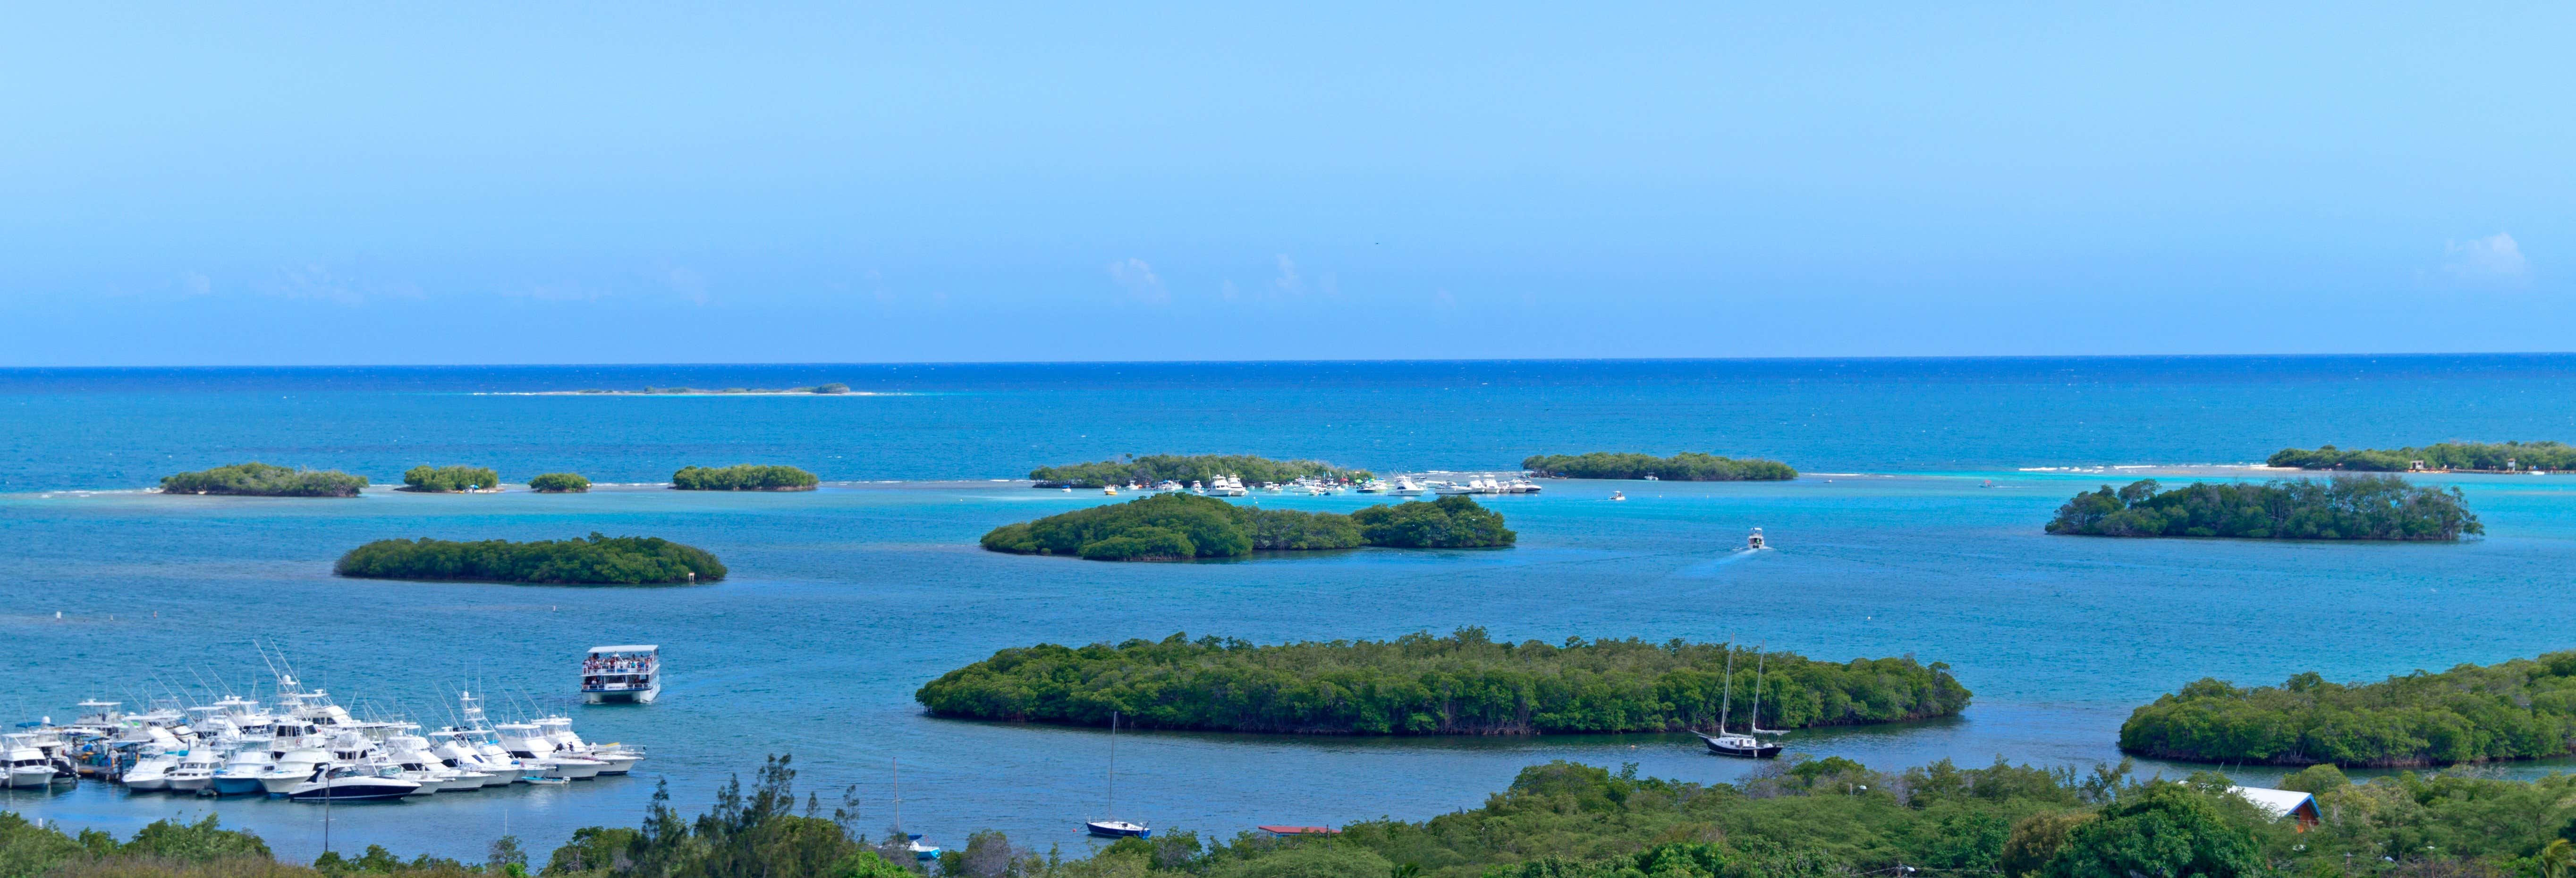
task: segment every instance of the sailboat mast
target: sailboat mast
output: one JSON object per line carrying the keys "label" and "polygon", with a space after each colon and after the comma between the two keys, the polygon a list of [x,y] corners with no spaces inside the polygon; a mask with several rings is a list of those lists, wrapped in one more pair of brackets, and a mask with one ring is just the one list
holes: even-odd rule
{"label": "sailboat mast", "polygon": [[1721,719],[1717,729],[1721,735],[1726,734],[1729,714],[1731,707],[1731,695],[1732,671],[1735,655],[1735,649],[1730,641],[1728,648],[1725,683],[1721,709]]}
{"label": "sailboat mast", "polygon": [[[901,824],[900,807],[901,803],[900,792],[899,759],[890,757],[890,766],[892,770],[893,802],[893,823],[897,835],[903,835]],[[896,840],[900,843],[908,843],[908,835]]]}
{"label": "sailboat mast", "polygon": [[1114,820],[1115,737],[1118,723],[1118,712],[1113,710],[1109,742],[1108,768],[1106,774],[1106,793],[1108,813],[1105,817]]}
{"label": "sailboat mast", "polygon": [[1754,703],[1751,718],[1748,725],[1748,734],[1757,734],[1761,731],[1759,727],[1759,710],[1763,685],[1763,671],[1767,663],[1767,653],[1763,652],[1761,647],[1757,647],[1757,680],[1754,695]]}

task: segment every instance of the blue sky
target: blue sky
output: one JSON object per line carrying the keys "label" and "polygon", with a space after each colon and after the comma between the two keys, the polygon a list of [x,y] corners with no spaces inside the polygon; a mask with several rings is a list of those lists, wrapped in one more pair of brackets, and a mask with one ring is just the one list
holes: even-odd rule
{"label": "blue sky", "polygon": [[274,4],[70,4],[12,11],[0,57],[0,365],[1785,356],[2569,350],[2576,329],[2576,216],[2575,7],[2562,4],[1879,5],[1297,4],[1292,12],[1172,5]]}

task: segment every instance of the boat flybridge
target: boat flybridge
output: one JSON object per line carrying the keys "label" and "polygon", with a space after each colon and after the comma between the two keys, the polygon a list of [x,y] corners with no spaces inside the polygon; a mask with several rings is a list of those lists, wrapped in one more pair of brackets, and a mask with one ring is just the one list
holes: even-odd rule
{"label": "boat flybridge", "polygon": [[1783,734],[1776,730],[1763,730],[1758,728],[1760,694],[1764,663],[1757,665],[1757,679],[1755,693],[1754,720],[1748,724],[1747,734],[1737,734],[1728,730],[1731,698],[1732,671],[1735,647],[1729,643],[1726,683],[1722,700],[1720,721],[1715,735],[1693,732],[1704,741],[1710,752],[1717,755],[1745,758],[1765,759],[1777,757],[1784,748],[1779,742],[1760,739],[1761,734]]}
{"label": "boat flybridge", "polygon": [[1766,541],[1762,528],[1754,527],[1748,537],[1746,548],[1750,550],[1759,550],[1766,547]]}
{"label": "boat flybridge", "polygon": [[1391,496],[1420,496],[1424,491],[1423,487],[1408,476],[1400,476],[1384,491]]}
{"label": "boat flybridge", "polygon": [[658,645],[616,645],[594,647],[589,650],[582,667],[581,690],[585,703],[595,704],[614,703],[650,704],[657,698],[662,684],[658,658]]}

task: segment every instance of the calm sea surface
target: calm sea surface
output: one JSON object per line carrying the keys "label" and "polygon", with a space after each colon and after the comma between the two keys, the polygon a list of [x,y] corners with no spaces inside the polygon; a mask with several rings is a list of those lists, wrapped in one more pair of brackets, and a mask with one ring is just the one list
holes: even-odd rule
{"label": "calm sea surface", "polygon": [[[1956,721],[1793,735],[1793,749],[1893,769],[1941,758],[2068,764],[2117,759],[2115,729],[2133,705],[2204,675],[2267,684],[2306,669],[2355,680],[2569,648],[2576,477],[2454,477],[2490,534],[2462,545],[2325,545],[2045,538],[2038,527],[2071,492],[2134,476],[2229,478],[2283,445],[2395,446],[2447,439],[2576,439],[2576,356],[2443,357],[272,369],[0,370],[0,712],[9,722],[70,715],[73,702],[270,687],[250,641],[273,643],[353,710],[444,724],[453,689],[480,685],[503,714],[568,708],[588,738],[647,743],[653,756],[630,778],[334,809],[332,843],[471,857],[506,830],[543,852],[579,825],[634,823],[658,780],[692,811],[728,776],[787,751],[827,803],[855,783],[873,824],[890,820],[889,760],[901,760],[905,823],[937,844],[996,827],[1025,843],[1079,845],[1078,820],[1103,815],[1103,733],[929,719],[911,699],[924,681],[1006,646],[1213,634],[1263,641],[1379,637],[1481,624],[1499,638],[1736,638],[1827,659],[1904,654],[1951,663],[1977,703]],[[1532,452],[1708,450],[1789,460],[1810,475],[1769,485],[1548,481],[1545,494],[1492,499],[1522,536],[1510,551],[1351,553],[1185,565],[1119,565],[981,553],[974,538],[1000,524],[1109,500],[1002,483],[1042,464],[1171,451],[1313,457],[1386,471],[1507,470]],[[1392,740],[1148,733],[1121,736],[1117,816],[1226,835],[1254,824],[1422,817],[1474,805],[1530,763],[1561,757],[1702,781],[1735,778],[1748,764],[1705,756],[1687,735]],[[708,587],[616,590],[335,580],[328,565],[351,545],[385,537],[558,538],[594,532],[662,535],[718,552],[734,576]],[[612,485],[585,495],[414,496],[375,491],[357,500],[169,497],[139,492],[163,474],[248,459],[357,472],[386,485],[417,463],[488,464],[510,481],[566,469]],[[64,794],[0,793],[0,809],[113,830],[213,810],[295,858],[320,851],[321,809],[281,802],[188,799],[88,785]],[[628,641],[663,645],[671,682],[653,707],[562,707],[583,647]],[[716,495],[649,488],[682,464],[795,463],[829,480],[815,493]],[[588,388],[797,386],[837,381],[884,395],[833,397],[579,397],[524,394]],[[1349,511],[1370,498],[1255,496],[1264,505]],[[1778,550],[1747,556],[1730,551],[1758,524]]]}

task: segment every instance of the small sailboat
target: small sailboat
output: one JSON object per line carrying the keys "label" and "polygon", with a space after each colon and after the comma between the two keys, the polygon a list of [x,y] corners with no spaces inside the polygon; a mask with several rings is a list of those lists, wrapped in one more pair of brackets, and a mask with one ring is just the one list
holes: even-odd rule
{"label": "small sailboat", "polygon": [[911,851],[917,861],[934,861],[940,856],[941,848],[922,843],[922,834],[904,832],[901,825],[900,808],[901,802],[900,793],[899,760],[890,759],[890,767],[893,773],[893,800],[894,831],[904,836],[904,845],[907,850]]}
{"label": "small sailboat", "polygon": [[[1086,822],[1085,827],[1090,835],[1107,838],[1121,838],[1125,837],[1150,838],[1151,829],[1142,824],[1105,817],[1101,819]],[[1108,768],[1106,775],[1107,804],[1109,813],[1114,813],[1115,738],[1119,714],[1113,710],[1110,736]]]}
{"label": "small sailboat", "polygon": [[1766,548],[1766,541],[1762,528],[1754,527],[1748,537],[1746,550],[1760,550]]}
{"label": "small sailboat", "polygon": [[1777,757],[1783,747],[1778,743],[1764,741],[1755,736],[1765,731],[1758,728],[1758,716],[1762,671],[1758,665],[1755,695],[1754,721],[1747,725],[1752,734],[1734,734],[1727,729],[1731,704],[1732,667],[1734,662],[1734,647],[1729,643],[1726,678],[1717,735],[1693,732],[1703,740],[1709,751],[1716,755],[1760,759]]}

